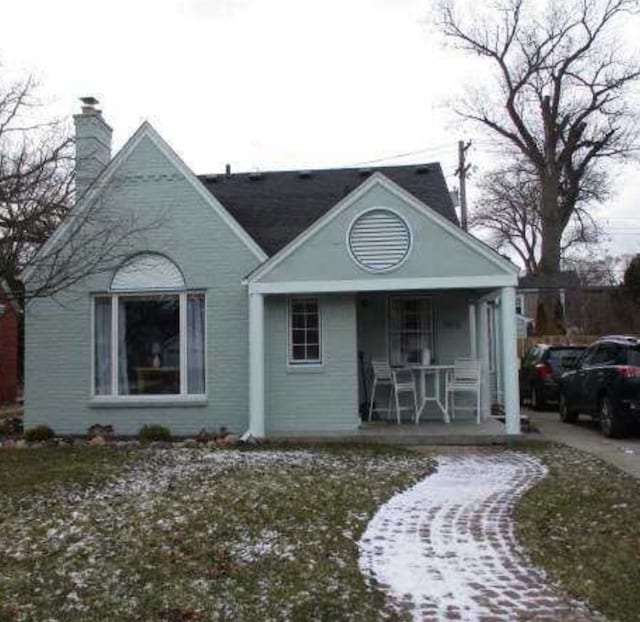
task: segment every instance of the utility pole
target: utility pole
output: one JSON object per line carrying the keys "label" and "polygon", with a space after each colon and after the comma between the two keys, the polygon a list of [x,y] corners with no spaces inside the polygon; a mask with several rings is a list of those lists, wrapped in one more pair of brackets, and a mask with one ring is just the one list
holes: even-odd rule
{"label": "utility pole", "polygon": [[466,177],[471,165],[466,164],[466,152],[472,144],[469,140],[465,145],[464,141],[458,141],[458,167],[454,174],[459,177],[461,218],[461,225],[465,232],[468,228],[468,219],[466,193]]}

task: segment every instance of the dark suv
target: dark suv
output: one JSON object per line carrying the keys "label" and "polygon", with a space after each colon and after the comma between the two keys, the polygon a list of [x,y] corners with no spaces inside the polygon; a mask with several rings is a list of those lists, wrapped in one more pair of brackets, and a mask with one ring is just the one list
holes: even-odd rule
{"label": "dark suv", "polygon": [[560,395],[559,408],[561,421],[574,422],[581,413],[590,415],[599,421],[600,428],[605,436],[620,437],[626,434],[632,422],[640,422],[640,339],[630,336],[607,336],[598,340],[587,349],[576,363],[575,368],[562,375],[560,382]]}
{"label": "dark suv", "polygon": [[585,350],[585,346],[574,346],[537,344],[528,350],[522,360],[519,374],[521,403],[529,399],[532,408],[536,410],[544,409],[549,401],[557,401],[559,393],[559,380],[562,374],[569,366],[573,366],[580,355]]}

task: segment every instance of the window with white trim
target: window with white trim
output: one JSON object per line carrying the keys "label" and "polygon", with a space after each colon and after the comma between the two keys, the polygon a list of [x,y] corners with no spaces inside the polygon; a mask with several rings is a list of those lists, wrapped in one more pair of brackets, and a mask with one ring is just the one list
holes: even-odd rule
{"label": "window with white trim", "polygon": [[[95,295],[94,299],[93,390],[95,396],[180,396],[205,394],[205,296],[203,292],[169,291],[177,286],[184,285],[181,273],[174,264],[162,256],[142,255],[129,262],[115,274],[111,287],[112,293]],[[136,271],[136,263],[142,270]],[[160,269],[153,272],[150,267]]]}
{"label": "window with white trim", "polygon": [[322,360],[321,343],[321,322],[319,301],[317,297],[291,297],[289,301],[289,365],[300,365],[321,364]]}
{"label": "window with white trim", "polygon": [[406,296],[390,296],[389,301],[389,358],[392,366],[402,366],[422,364],[432,357],[433,349],[433,312],[431,298],[423,296]]}

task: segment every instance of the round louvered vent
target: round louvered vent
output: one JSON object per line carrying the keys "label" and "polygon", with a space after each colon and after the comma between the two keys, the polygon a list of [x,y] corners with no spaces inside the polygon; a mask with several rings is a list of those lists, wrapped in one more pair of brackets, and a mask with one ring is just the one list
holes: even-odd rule
{"label": "round louvered vent", "polygon": [[348,244],[351,255],[360,266],[371,271],[384,271],[392,269],[402,263],[408,254],[411,243],[411,235],[407,223],[393,211],[382,208],[375,208],[360,215],[352,224],[348,236]]}
{"label": "round louvered vent", "polygon": [[150,253],[137,255],[128,260],[114,275],[111,285],[111,291],[168,290],[184,289],[185,285],[181,271],[172,261],[161,255]]}

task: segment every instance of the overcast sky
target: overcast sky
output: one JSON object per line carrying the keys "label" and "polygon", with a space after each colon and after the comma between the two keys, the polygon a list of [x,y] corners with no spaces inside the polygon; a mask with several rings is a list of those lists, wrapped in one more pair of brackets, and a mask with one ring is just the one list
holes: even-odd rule
{"label": "overcast sky", "polygon": [[[0,28],[0,57],[4,73],[30,72],[38,76],[50,110],[63,117],[78,111],[78,96],[95,95],[114,130],[114,148],[119,148],[143,120],[149,120],[197,174],[221,172],[228,162],[234,171],[351,166],[372,162],[387,164],[440,161],[453,187],[458,138],[475,140],[469,157],[481,172],[491,165],[492,143],[476,129],[463,126],[451,115],[447,103],[459,93],[461,84],[482,72],[477,62],[443,47],[439,37],[429,26],[429,0],[115,0],[99,3],[76,0],[21,0],[3,6]],[[640,252],[640,164],[621,168],[615,180],[618,195],[598,212],[607,221],[612,253]]]}

